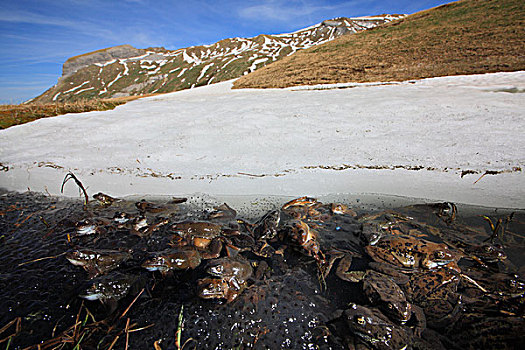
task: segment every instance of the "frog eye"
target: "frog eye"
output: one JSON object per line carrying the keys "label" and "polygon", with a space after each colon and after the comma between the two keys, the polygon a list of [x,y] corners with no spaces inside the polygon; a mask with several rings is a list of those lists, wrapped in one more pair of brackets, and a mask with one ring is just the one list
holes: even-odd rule
{"label": "frog eye", "polygon": [[393,305],[392,304],[388,304],[388,308],[391,309],[393,309]]}
{"label": "frog eye", "polygon": [[436,258],[442,259],[445,258],[445,253],[442,251],[436,251],[435,254]]}
{"label": "frog eye", "polygon": [[356,316],[355,321],[360,325],[364,325],[366,323],[364,317],[362,316]]}

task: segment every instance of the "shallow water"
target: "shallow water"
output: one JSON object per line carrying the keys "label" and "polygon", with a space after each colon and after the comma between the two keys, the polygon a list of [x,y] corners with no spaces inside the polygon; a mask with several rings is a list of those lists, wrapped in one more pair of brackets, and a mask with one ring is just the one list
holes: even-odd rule
{"label": "shallow water", "polygon": [[[288,243],[282,254],[263,258],[250,252],[241,253],[255,266],[268,265],[248,281],[248,287],[232,302],[199,299],[196,280],[206,277],[205,262],[195,269],[175,272],[165,276],[140,268],[141,263],[153,253],[168,249],[171,235],[167,224],[147,237],[132,236],[127,229],[110,230],[106,233],[81,237],[76,235],[75,223],[84,218],[95,217],[112,218],[117,211],[138,215],[135,202],[141,198],[128,198],[105,209],[92,200],[85,211],[81,201],[26,193],[2,192],[0,194],[0,329],[12,322],[0,335],[0,347],[19,349],[41,345],[41,349],[64,348],[98,349],[153,348],[155,343],[162,349],[176,349],[177,332],[181,330],[179,340],[191,349],[272,348],[310,349],[320,348],[345,349],[360,341],[337,315],[351,303],[374,307],[362,292],[362,283],[343,282],[332,270],[324,283],[318,276],[318,265],[305,251],[286,242],[269,242],[276,248]],[[462,273],[478,283],[479,287],[462,278],[455,294],[461,297],[450,313],[441,318],[427,313],[427,328],[418,342],[413,343],[413,348],[514,348],[523,343],[525,326],[523,288],[511,292],[506,284],[510,280],[523,282],[525,271],[525,213],[517,210],[496,243],[501,243],[508,258],[483,265],[465,257],[458,262]],[[357,253],[352,269],[365,269],[371,259],[365,254],[360,236],[365,215],[392,208],[419,224],[437,228],[439,235],[426,238],[458,245],[459,240],[469,248],[490,238],[491,228],[484,214],[495,224],[500,217],[504,222],[511,214],[508,210],[458,205],[458,216],[452,224],[437,215],[436,208],[414,200],[361,195],[357,197],[332,197],[319,198],[323,203],[344,202],[357,212],[358,218],[348,215],[330,215],[321,220],[312,220],[307,223],[316,229],[320,246],[324,252],[336,249]],[[132,258],[120,266],[116,271],[139,277],[130,292],[113,307],[79,298],[91,282],[85,270],[68,262],[63,253],[79,247],[96,249],[133,250]],[[224,201],[237,211],[237,217],[253,223],[270,210],[279,208],[291,198],[279,197],[233,197],[220,199],[196,194],[183,204],[169,204],[170,198],[156,198],[153,202],[167,209],[159,213],[146,213],[150,224],[167,217],[170,223],[205,220],[210,212]],[[282,213],[279,231],[285,232],[291,218]],[[409,322],[405,327],[410,335],[414,324]],[[235,223],[221,222],[224,227]]]}

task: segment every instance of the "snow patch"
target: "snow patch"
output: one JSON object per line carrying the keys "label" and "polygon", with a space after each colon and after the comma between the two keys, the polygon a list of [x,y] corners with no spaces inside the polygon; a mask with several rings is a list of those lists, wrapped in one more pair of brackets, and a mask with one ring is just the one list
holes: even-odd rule
{"label": "snow patch", "polygon": [[86,84],[90,82],[91,81],[86,81],[84,82],[80,85],[73,88],[62,93],[66,94],[77,90]]}

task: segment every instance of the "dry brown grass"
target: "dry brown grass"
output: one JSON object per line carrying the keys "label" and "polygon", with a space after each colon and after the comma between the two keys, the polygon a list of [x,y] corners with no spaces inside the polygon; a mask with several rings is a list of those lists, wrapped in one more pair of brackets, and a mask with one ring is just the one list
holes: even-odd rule
{"label": "dry brown grass", "polygon": [[239,79],[234,85],[235,88],[263,88],[330,83],[388,81],[399,81],[439,76],[525,70],[525,2],[521,0],[464,0],[417,13],[401,20],[359,33],[345,36],[323,45],[307,50],[302,51],[265,67]]}
{"label": "dry brown grass", "polygon": [[77,113],[93,111],[101,111],[114,109],[117,106],[133,100],[152,95],[144,95],[140,96],[131,96],[107,99],[81,100],[73,102],[47,103],[26,103],[15,105],[0,105],[0,129],[4,129],[14,125],[18,125],[33,121],[42,118],[50,117],[70,113]]}

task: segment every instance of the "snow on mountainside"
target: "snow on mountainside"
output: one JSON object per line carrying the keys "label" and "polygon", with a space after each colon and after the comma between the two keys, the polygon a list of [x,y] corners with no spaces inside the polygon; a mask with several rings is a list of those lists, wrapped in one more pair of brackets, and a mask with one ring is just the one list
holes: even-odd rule
{"label": "snow on mountainside", "polygon": [[162,92],[168,92],[200,86],[240,77],[266,65],[301,50],[330,41],[342,35],[368,29],[387,22],[401,18],[404,15],[381,15],[368,17],[350,18],[343,17],[324,21],[316,25],[291,33],[272,35],[261,35],[251,38],[235,38],[225,39],[211,45],[204,45],[175,50],[167,50],[163,48],[136,49],[128,45],[124,45],[88,53],[68,59],[63,68],[63,75],[56,85],[33,100],[37,102],[70,101],[87,98],[106,98]]}

